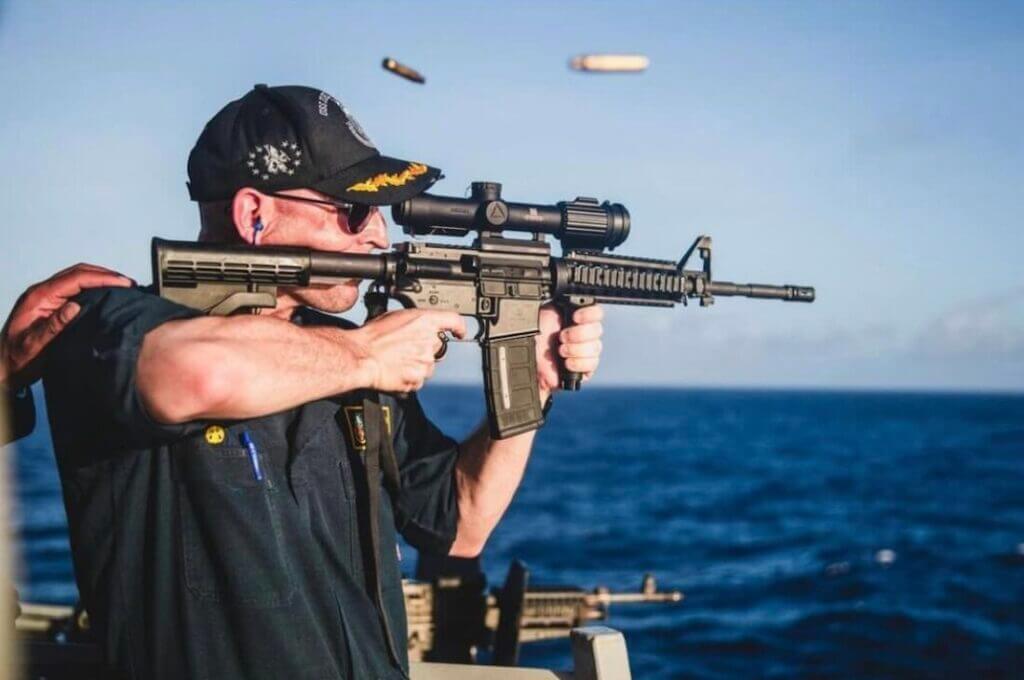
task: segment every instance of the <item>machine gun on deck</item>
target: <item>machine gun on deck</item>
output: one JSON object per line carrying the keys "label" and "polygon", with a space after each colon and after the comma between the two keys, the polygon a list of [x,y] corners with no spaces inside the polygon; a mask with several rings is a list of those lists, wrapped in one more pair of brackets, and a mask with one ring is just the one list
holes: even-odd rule
{"label": "machine gun on deck", "polygon": [[[572,629],[608,619],[610,605],[621,603],[676,603],[684,598],[679,591],[657,591],[653,577],[645,575],[639,593],[611,593],[605,587],[589,591],[573,586],[528,586],[528,572],[521,562],[512,562],[504,588],[485,592],[485,581],[477,560],[463,560],[473,566],[464,573],[434,578],[429,581],[403,580],[408,630],[409,660],[455,663],[476,663],[480,652],[491,652],[491,663],[500,666],[517,666],[521,643],[569,637]],[[22,649],[24,677],[34,680],[88,679],[101,677],[102,671],[102,652],[90,626],[88,613],[79,607],[22,603],[15,623]]]}
{"label": "machine gun on deck", "polygon": [[490,651],[493,665],[514,666],[518,664],[520,644],[528,642],[569,637],[572,629],[608,619],[611,604],[644,603],[676,603],[683,600],[681,591],[658,591],[653,576],[646,574],[638,592],[613,593],[602,586],[589,591],[573,586],[529,586],[529,574],[522,562],[514,561],[510,567],[504,587],[485,594],[485,579],[479,570],[435,578],[430,581],[403,581],[409,636],[409,659],[455,663],[475,663],[481,651]]}

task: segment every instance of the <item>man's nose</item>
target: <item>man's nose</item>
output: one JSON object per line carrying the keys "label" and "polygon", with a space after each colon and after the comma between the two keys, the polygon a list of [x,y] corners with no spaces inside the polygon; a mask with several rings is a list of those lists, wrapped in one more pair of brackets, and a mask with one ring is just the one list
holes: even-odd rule
{"label": "man's nose", "polygon": [[374,210],[363,230],[359,234],[363,243],[368,244],[375,248],[382,249],[387,249],[390,244],[387,232],[387,224],[380,208]]}

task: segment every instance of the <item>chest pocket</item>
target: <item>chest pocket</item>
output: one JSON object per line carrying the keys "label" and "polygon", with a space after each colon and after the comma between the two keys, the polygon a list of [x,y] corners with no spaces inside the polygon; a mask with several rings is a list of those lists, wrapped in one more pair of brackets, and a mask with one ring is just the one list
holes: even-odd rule
{"label": "chest pocket", "polygon": [[277,463],[286,459],[286,447],[260,447],[258,457],[263,480],[257,480],[253,463],[246,448],[224,444],[211,445],[201,436],[174,445],[174,461],[178,485],[184,579],[189,592],[198,599],[254,607],[273,607],[287,605],[294,595],[295,586],[282,535],[280,507],[285,501]]}

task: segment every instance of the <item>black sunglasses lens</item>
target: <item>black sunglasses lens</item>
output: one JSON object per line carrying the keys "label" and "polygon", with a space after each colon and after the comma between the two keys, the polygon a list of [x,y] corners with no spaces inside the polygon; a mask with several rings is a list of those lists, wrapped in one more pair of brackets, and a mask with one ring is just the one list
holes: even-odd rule
{"label": "black sunglasses lens", "polygon": [[350,230],[354,233],[358,233],[364,229],[369,220],[372,208],[368,205],[353,203],[348,212],[348,221]]}

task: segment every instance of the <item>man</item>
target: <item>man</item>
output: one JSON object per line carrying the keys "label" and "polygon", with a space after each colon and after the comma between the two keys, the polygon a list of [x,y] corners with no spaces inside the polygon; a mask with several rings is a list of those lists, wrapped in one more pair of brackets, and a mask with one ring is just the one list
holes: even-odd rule
{"label": "man", "polygon": [[[102,640],[110,672],[123,677],[280,678],[398,678],[407,676],[406,630],[395,532],[422,550],[465,556],[477,554],[514,495],[529,456],[534,433],[492,442],[483,427],[458,445],[429,423],[413,393],[432,375],[441,332],[464,335],[464,322],[455,314],[413,310],[395,311],[357,328],[314,310],[341,312],[357,303],[357,283],[285,290],[269,314],[210,318],[135,289],[85,293],[79,299],[84,311],[54,346],[45,382],[80,591]],[[441,174],[435,168],[382,156],[336,98],[308,87],[259,87],[226,106],[207,124],[189,158],[190,194],[200,205],[203,238],[266,245],[294,245],[341,252],[366,252],[389,245],[383,219],[374,206],[400,202],[428,188]],[[560,330],[557,313],[545,309],[538,347],[538,382],[545,402],[558,382],[555,356],[566,357],[569,369],[591,374],[598,363],[601,310],[591,308],[578,312],[572,329]]]}
{"label": "man", "polygon": [[80,311],[79,304],[69,299],[87,288],[125,286],[133,285],[131,280],[117,273],[95,265],[80,263],[59,272],[48,279],[29,287],[18,299],[0,334],[0,391],[7,400],[10,418],[9,431],[0,442],[12,441],[27,435],[33,429],[35,421],[34,405],[29,386],[38,379],[40,372],[38,358],[42,351]]}
{"label": "man", "polygon": [[[79,304],[68,299],[85,289],[102,286],[129,286],[132,282],[126,277],[95,265],[77,264],[58,273],[46,280],[29,287],[19,298],[0,332],[0,445],[28,435],[35,426],[35,408],[29,387],[40,376],[40,354],[80,311]],[[16,677],[17,655],[8,632],[14,633],[8,616],[16,617],[19,611],[17,591],[9,584],[13,579],[11,554],[5,541],[0,540],[0,611],[6,628],[0,635],[0,677]],[[6,460],[0,463],[0,523],[8,527],[10,488],[7,481]]]}

